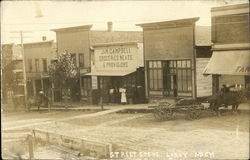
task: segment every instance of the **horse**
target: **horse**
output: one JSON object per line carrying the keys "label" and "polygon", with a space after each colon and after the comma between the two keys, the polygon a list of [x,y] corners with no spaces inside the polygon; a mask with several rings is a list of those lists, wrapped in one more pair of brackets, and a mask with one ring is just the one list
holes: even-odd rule
{"label": "horse", "polygon": [[209,98],[210,108],[211,109],[213,110],[218,114],[216,115],[220,115],[219,110],[220,107],[226,107],[231,105],[232,107],[232,111],[237,113],[239,104],[243,103],[246,100],[247,96],[247,90],[240,90],[238,91],[231,91],[225,92],[221,91]]}

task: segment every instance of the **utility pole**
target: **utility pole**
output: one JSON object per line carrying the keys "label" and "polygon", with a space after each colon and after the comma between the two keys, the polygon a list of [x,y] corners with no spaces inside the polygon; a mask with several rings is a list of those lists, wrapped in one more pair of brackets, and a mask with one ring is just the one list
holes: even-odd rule
{"label": "utility pole", "polygon": [[24,32],[20,31],[21,43],[22,50],[23,64],[23,70],[24,84],[24,92],[25,100],[24,105],[25,103],[25,108],[28,109],[27,106],[27,101],[28,103],[27,98],[27,80],[26,77],[27,79],[26,74],[25,57],[24,51],[23,40],[23,33]]}
{"label": "utility pole", "polygon": [[[15,31],[11,33],[20,33],[21,49],[21,51],[23,59],[23,64],[22,62],[23,66],[23,75],[24,91],[24,101],[25,109],[29,109],[27,105],[28,100],[27,97],[27,78],[26,73],[25,58],[24,50],[23,39],[23,35],[24,31]],[[25,33],[29,32],[31,31],[25,31]],[[17,37],[12,37],[15,38]]]}

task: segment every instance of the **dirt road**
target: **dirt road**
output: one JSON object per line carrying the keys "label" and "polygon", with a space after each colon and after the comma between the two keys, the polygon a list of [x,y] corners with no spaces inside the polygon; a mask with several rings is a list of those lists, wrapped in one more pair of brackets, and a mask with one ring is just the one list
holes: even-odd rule
{"label": "dirt road", "polygon": [[[88,116],[89,112],[51,112],[12,113],[3,115],[3,129],[8,128],[35,124],[37,128],[47,130],[58,133],[102,142],[112,143],[114,151],[121,154],[133,152],[138,153],[142,152],[148,156],[149,154],[157,156],[149,159],[161,158],[162,159],[208,158],[219,159],[246,159],[249,155],[249,115],[244,112],[237,114],[233,114],[229,113],[219,117],[214,116],[204,117],[200,119],[191,121],[187,120],[181,115],[177,116],[174,120],[161,122],[155,120],[151,113],[143,114],[144,113],[128,114],[125,113],[121,114],[116,113],[102,114],[93,114],[97,116]],[[4,133],[4,140],[15,140],[15,135],[22,135],[19,133],[28,132],[24,129],[17,132],[9,133],[11,132]],[[47,152],[39,151],[42,155],[47,154]],[[43,122],[50,122],[46,124]]]}
{"label": "dirt road", "polygon": [[62,133],[66,135],[79,137],[91,140],[112,143],[116,152],[130,152],[134,151],[138,152],[157,153],[162,157],[175,158],[186,158],[182,156],[186,156],[189,158],[194,158],[198,156],[202,156],[199,158],[234,159],[238,158],[243,159],[248,158],[249,152],[249,118],[248,114],[242,113],[238,115],[229,114],[219,117],[208,117],[197,120],[191,121],[186,120],[180,117],[175,120],[164,122],[155,121],[152,114],[111,114],[95,118],[70,120],[63,123],[54,123],[38,127],[41,129],[48,129],[53,132]]}

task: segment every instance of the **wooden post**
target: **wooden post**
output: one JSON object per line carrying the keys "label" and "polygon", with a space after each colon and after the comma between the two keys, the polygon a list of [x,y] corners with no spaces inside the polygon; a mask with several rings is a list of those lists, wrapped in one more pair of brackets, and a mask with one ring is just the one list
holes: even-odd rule
{"label": "wooden post", "polygon": [[103,96],[101,95],[100,99],[101,107],[102,112],[104,108],[103,107]]}
{"label": "wooden post", "polygon": [[52,80],[51,85],[51,90],[52,88],[51,93],[52,91],[51,96],[51,104],[55,103],[54,102],[54,83],[52,78],[51,82]]}
{"label": "wooden post", "polygon": [[49,99],[48,106],[48,110],[50,113],[51,109],[51,101]]}
{"label": "wooden post", "polygon": [[29,159],[30,159],[34,158],[33,145],[32,139],[33,139],[31,135],[28,135],[28,145],[29,155]]}

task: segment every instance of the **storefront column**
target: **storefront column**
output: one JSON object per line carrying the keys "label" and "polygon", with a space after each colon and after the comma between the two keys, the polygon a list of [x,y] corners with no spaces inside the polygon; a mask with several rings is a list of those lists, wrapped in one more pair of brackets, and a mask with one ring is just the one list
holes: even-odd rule
{"label": "storefront column", "polygon": [[79,82],[80,88],[80,94],[79,92],[80,96],[79,94],[80,102],[82,101],[82,79],[81,75],[79,79],[81,81]]}
{"label": "storefront column", "polygon": [[195,63],[193,59],[192,62],[192,98],[195,99],[196,99],[196,71],[195,64],[193,63]]}
{"label": "storefront column", "polygon": [[219,75],[212,75],[212,93],[213,95],[217,93],[218,93],[219,89]]}
{"label": "storefront column", "polygon": [[144,70],[145,68],[144,72],[145,78],[145,87],[144,85],[145,89],[145,96],[148,100],[149,96],[148,87],[148,67],[147,63],[143,64],[145,65]]}
{"label": "storefront column", "polygon": [[36,96],[37,90],[36,92],[37,88],[36,90],[35,80],[31,80],[32,82],[33,91],[33,95]]}

